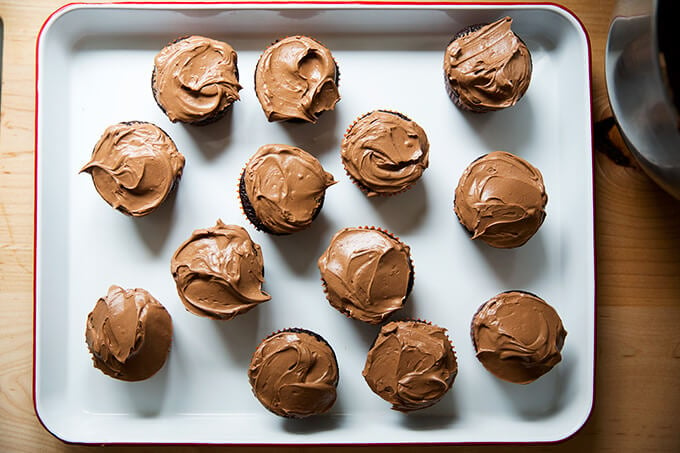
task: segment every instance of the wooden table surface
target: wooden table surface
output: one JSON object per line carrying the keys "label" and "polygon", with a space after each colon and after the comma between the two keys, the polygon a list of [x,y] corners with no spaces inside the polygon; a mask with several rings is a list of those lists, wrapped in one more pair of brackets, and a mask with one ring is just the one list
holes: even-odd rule
{"label": "wooden table surface", "polygon": [[[680,203],[657,188],[634,164],[608,120],[611,116],[604,84],[604,50],[609,22],[615,0],[570,0],[559,2],[576,14],[585,25],[592,42],[593,118],[595,125],[595,170],[597,285],[597,336],[596,397],[592,415],[581,431],[565,442],[553,445],[428,447],[427,451],[524,451],[532,448],[542,451],[659,451],[680,452]],[[79,451],[87,447],[65,445],[45,431],[35,416],[32,400],[32,329],[33,183],[35,42],[39,28],[50,13],[61,5],[60,0],[1,1],[0,12],[4,27],[1,104],[0,155],[0,335],[0,452]],[[416,451],[419,447],[377,447],[378,451]],[[148,451],[154,447],[112,447],[107,450]],[[261,447],[234,447],[229,450],[257,451],[274,449]],[[200,447],[168,447],[172,451],[199,451]],[[328,447],[337,452],[343,447]],[[297,448],[279,448],[291,452]]]}

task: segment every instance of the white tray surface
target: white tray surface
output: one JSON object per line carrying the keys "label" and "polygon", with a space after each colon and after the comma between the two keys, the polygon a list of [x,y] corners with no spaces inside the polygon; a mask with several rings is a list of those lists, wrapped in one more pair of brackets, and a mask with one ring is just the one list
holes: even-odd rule
{"label": "white tray surface", "polygon": [[[62,10],[49,21],[39,41],[36,311],[36,409],[45,426],[58,437],[73,442],[230,443],[368,443],[551,441],[569,436],[583,424],[592,407],[594,346],[594,267],[589,62],[586,34],[572,15],[555,6],[365,6],[132,5],[74,6]],[[316,262],[334,232],[344,226],[375,225],[392,231],[411,247],[416,271],[415,285],[406,309],[397,318],[422,318],[447,328],[457,351],[460,372],[452,389],[437,406],[407,416],[390,410],[388,404],[372,393],[361,376],[366,353],[379,328],[344,318],[324,300]],[[179,300],[168,265],[173,251],[194,229],[212,226],[217,219],[245,226],[263,250],[269,302],[229,322],[212,321],[188,314]],[[528,159],[542,171],[549,196],[546,222],[530,242],[515,250],[497,250],[469,240],[452,211],[453,191],[462,170],[476,157],[499,148]],[[188,161],[178,191],[156,212],[144,218],[129,218],[111,209],[94,190],[90,176],[77,174],[106,126],[126,120],[149,120],[166,130]],[[542,296],[558,310],[568,331],[562,364],[533,384],[522,386],[505,383],[488,374],[476,359],[469,336],[469,321],[479,305],[496,293],[511,289],[524,289]],[[527,44],[533,57],[533,77],[527,94],[513,109],[481,115],[462,113],[448,99],[443,86],[443,51],[453,34],[468,24],[491,21],[507,14],[514,18],[513,28]],[[302,327],[321,333],[335,349],[341,370],[337,402],[330,414],[301,421],[280,419],[266,411],[251,394],[246,371],[252,353],[263,336],[285,327]],[[339,182],[328,190],[323,212],[309,230],[286,237],[272,237],[254,230],[240,211],[235,186],[244,163],[261,144],[278,142],[299,146],[314,154]],[[168,362],[155,377],[140,383],[117,382],[93,368],[84,339],[85,317],[111,284],[148,289],[172,314],[176,333]],[[243,91],[229,116],[215,124],[203,128],[170,123],[152,99],[150,81],[154,54],[177,36],[200,34],[227,41],[237,50]],[[431,144],[431,165],[415,188],[394,198],[367,199],[346,177],[338,154],[343,131],[358,115],[376,108],[397,109],[424,127]],[[278,38],[295,34],[310,34],[330,48],[339,65],[341,102],[315,124],[268,124],[254,93],[252,73],[262,49]]]}

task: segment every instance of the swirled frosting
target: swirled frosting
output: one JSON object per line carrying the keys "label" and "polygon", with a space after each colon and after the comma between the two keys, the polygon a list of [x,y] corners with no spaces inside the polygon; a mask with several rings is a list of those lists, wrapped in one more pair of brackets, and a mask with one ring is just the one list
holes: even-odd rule
{"label": "swirled frosting", "polygon": [[349,317],[373,324],[379,324],[392,313],[402,307],[413,283],[413,273],[409,247],[388,234],[376,229],[364,228],[346,228],[337,232],[332,238],[328,247],[318,260],[318,265],[325,288],[327,299],[333,307]]}
{"label": "swirled frosting", "polygon": [[360,184],[368,196],[375,196],[381,194],[393,194],[406,190],[418,180],[429,163],[429,142],[423,129],[416,123],[400,114],[377,110],[364,115],[353,124],[345,135],[341,148],[342,162],[349,175]]}
{"label": "swirled frosting", "polygon": [[[271,144],[260,147],[247,163],[242,175],[242,183],[247,200],[242,200],[246,214],[254,215],[252,222],[263,227],[265,231],[277,234],[289,234],[309,227],[321,208],[325,197],[325,190],[336,182],[331,174],[325,171],[317,159],[300,148],[277,144]],[[247,209],[248,205],[252,208],[253,214]]]}
{"label": "swirled frosting", "polygon": [[227,320],[248,311],[257,305],[272,298],[261,289],[264,279],[264,270],[262,254],[259,245],[254,243],[245,229],[236,225],[226,225],[219,219],[214,227],[194,231],[189,239],[179,246],[171,259],[171,271],[176,283],[179,296],[188,311],[197,315],[217,319]]}
{"label": "swirled frosting", "polygon": [[511,30],[512,18],[506,17],[493,23],[482,26],[453,40],[445,50],[444,69],[449,86],[455,100],[465,108],[481,112],[505,108],[515,105],[524,94],[529,86],[532,70],[531,56],[526,46]]}
{"label": "swirled frosting", "polygon": [[477,357],[486,369],[499,378],[513,383],[526,384],[537,379],[552,369],[561,359],[561,351],[567,333],[557,312],[543,300],[529,293],[513,291],[499,294],[482,305],[472,321],[471,334]]}
{"label": "swirled frosting", "polygon": [[137,381],[147,379],[156,373],[165,364],[171,344],[173,330],[171,317],[165,308],[153,296],[143,289],[125,289],[114,285],[109,288],[107,295],[97,301],[92,312],[88,315],[85,334],[87,344],[92,356],[94,366],[111,377],[126,381]]}
{"label": "swirled frosting", "polygon": [[242,88],[238,80],[237,55],[230,44],[200,36],[188,36],[166,46],[156,55],[152,85],[155,98],[168,117],[173,122],[199,123],[215,117],[240,98],[238,92]]}
{"label": "swirled frosting", "polygon": [[94,148],[90,161],[83,166],[80,171],[89,173],[92,177],[96,190],[105,201],[117,210],[132,216],[142,216],[148,214],[159,206],[165,199],[181,176],[185,161],[183,155],[179,153],[174,143],[166,133],[154,124],[143,122],[126,122],[108,126]]}
{"label": "swirled frosting", "polygon": [[332,110],[340,98],[337,85],[338,77],[337,67],[330,51],[313,39],[303,36],[293,36],[280,40],[266,49],[257,63],[255,75],[255,87],[257,97],[269,121],[278,121],[295,119],[315,123],[323,111]]}
{"label": "swirled frosting", "polygon": [[502,248],[511,248],[523,245],[535,234],[545,219],[545,208],[548,199],[540,171],[523,159],[504,151],[496,151],[486,155],[470,164],[462,175],[455,191],[454,209],[460,221],[472,235],[472,239],[480,239],[493,247]]}
{"label": "swirled frosting", "polygon": [[272,335],[263,341],[254,353],[248,371],[249,380],[254,394],[263,406],[275,414],[290,418],[302,418],[326,412],[332,407],[336,399],[336,388],[339,378],[338,367],[335,355],[330,346],[319,335],[300,329],[289,329]]}
{"label": "swirled frosting", "polygon": [[451,387],[456,376],[458,368],[454,351],[444,329],[435,325],[419,321],[394,321],[382,327],[373,345],[369,351],[363,372],[363,376],[371,389],[382,398],[392,404],[392,409],[405,412],[426,408],[438,402]]}

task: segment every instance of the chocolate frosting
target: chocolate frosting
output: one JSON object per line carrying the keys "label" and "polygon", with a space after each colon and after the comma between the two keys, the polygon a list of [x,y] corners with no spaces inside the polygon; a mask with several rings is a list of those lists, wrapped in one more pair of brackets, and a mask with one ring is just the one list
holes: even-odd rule
{"label": "chocolate frosting", "polygon": [[375,196],[379,194],[393,194],[406,190],[419,179],[429,163],[429,142],[423,129],[416,123],[399,114],[385,111],[373,111],[362,117],[353,124],[345,135],[341,148],[342,161],[347,171],[364,189],[368,196]]}
{"label": "chocolate frosting", "polygon": [[179,295],[187,310],[194,314],[215,319],[227,320],[248,311],[260,303],[272,298],[261,289],[264,279],[263,261],[260,246],[254,243],[245,229],[236,225],[226,225],[219,219],[214,227],[194,231],[190,238],[177,249],[171,260],[171,269]]}
{"label": "chocolate frosting", "polygon": [[243,177],[246,194],[258,220],[270,232],[278,234],[288,234],[307,228],[318,213],[324,200],[326,189],[336,183],[331,174],[325,171],[317,159],[301,149],[287,145],[271,144],[262,146],[251,158],[244,169]]}
{"label": "chocolate frosting", "polygon": [[499,294],[485,303],[473,318],[471,330],[471,334],[477,357],[487,370],[499,378],[513,383],[524,384],[532,382],[552,369],[561,359],[561,351],[567,334],[556,311],[543,300],[529,293],[514,291]]}
{"label": "chocolate frosting", "polygon": [[327,249],[318,260],[318,265],[325,287],[327,299],[333,307],[349,317],[373,324],[378,324],[388,317],[391,313],[401,308],[410,292],[413,281],[413,274],[409,247],[389,235],[377,229],[361,228],[346,228],[337,232],[333,237]]}
{"label": "chocolate frosting", "polygon": [[142,216],[150,213],[162,203],[173,188],[177,179],[181,176],[185,161],[168,135],[154,124],[142,122],[128,122],[112,125],[107,128],[95,146],[90,161],[83,166],[80,171],[89,173],[92,177],[96,190],[106,202],[119,211],[132,216]]}
{"label": "chocolate frosting", "polygon": [[501,248],[511,248],[521,246],[531,238],[543,223],[545,216],[545,206],[548,200],[541,173],[525,160],[506,152],[496,151],[474,161],[463,173],[456,189],[454,208],[459,220],[472,235],[472,239],[479,238],[491,246]]}
{"label": "chocolate frosting", "polygon": [[512,18],[506,17],[493,23],[485,25],[452,41],[447,48],[445,53],[444,70],[451,88],[465,107],[480,111],[496,110],[512,106],[521,98],[528,88],[532,71],[532,64],[530,54],[526,46],[511,30]]}
{"label": "chocolate frosting", "polygon": [[168,312],[153,296],[143,289],[125,289],[114,285],[109,288],[107,295],[97,301],[93,310],[88,316],[85,334],[87,344],[92,356],[94,366],[111,377],[126,381],[137,381],[146,379],[152,376],[164,365],[170,349],[172,336],[172,321]]}
{"label": "chocolate frosting", "polygon": [[304,36],[294,36],[280,40],[266,49],[258,61],[255,74],[256,95],[269,121],[278,121],[294,119],[315,123],[320,113],[327,110],[332,110],[340,98],[337,84],[338,76],[337,67],[330,51],[315,40]]}
{"label": "chocolate frosting", "polygon": [[336,388],[339,376],[336,358],[330,346],[319,336],[311,332],[298,329],[291,329],[274,334],[262,342],[254,353],[248,372],[249,379],[254,395],[270,411],[278,415],[291,418],[301,418],[326,412],[332,407],[336,399]]}
{"label": "chocolate frosting", "polygon": [[458,371],[455,354],[445,329],[420,321],[395,321],[383,326],[368,354],[363,373],[365,380],[374,392],[392,405],[392,409],[405,412],[426,408],[438,402],[451,387]]}
{"label": "chocolate frosting", "polygon": [[181,39],[165,47],[156,55],[153,79],[153,88],[156,99],[172,122],[178,121],[190,123],[203,121],[220,113],[239,98],[238,91],[242,89],[238,81],[237,54],[229,44],[200,36],[191,36]]}

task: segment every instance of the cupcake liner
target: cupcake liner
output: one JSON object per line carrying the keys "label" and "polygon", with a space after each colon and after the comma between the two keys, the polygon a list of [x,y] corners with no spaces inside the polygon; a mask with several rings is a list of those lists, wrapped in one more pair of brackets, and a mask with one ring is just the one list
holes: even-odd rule
{"label": "cupcake liner", "polygon": [[[335,77],[334,81],[339,91],[340,84],[340,69],[337,61],[330,51],[330,49],[318,40],[308,35],[289,35],[282,38],[279,38],[270,43],[262,52],[258,58],[253,75],[253,84],[256,95],[258,86],[256,80],[257,68],[259,67],[262,57],[269,48],[282,40],[294,37],[302,37],[307,38],[315,42],[321,46],[329,50],[330,54],[335,66]],[[309,121],[298,118],[291,118],[282,121],[293,123],[309,123]],[[323,115],[326,111],[322,111],[317,116],[317,120]]]}
{"label": "cupcake liner", "polygon": [[[216,122],[220,119],[224,117],[233,105],[234,102],[228,104],[222,109],[216,112],[212,112],[212,113],[199,120],[193,121],[186,121],[176,120],[171,122],[176,123],[176,122],[198,126],[205,126]],[[155,101],[158,106],[167,117],[167,112],[158,99],[158,94],[155,87],[156,77],[156,66],[154,65],[152,73],[151,82],[152,93]],[[175,44],[183,40],[187,39],[192,35],[184,35],[165,45],[164,48]],[[238,65],[235,63],[235,76],[237,81],[239,81],[239,74]]]}
{"label": "cupcake liner", "polygon": [[[417,180],[400,190],[395,192],[378,192],[369,188],[360,181],[353,177],[349,172],[343,162],[343,168],[347,176],[355,186],[359,188],[367,197],[390,197],[401,194],[411,189],[417,182]],[[382,112],[392,114],[401,118],[407,121],[413,122],[413,120],[403,113],[394,110],[379,108],[381,109],[375,109],[360,115],[347,127],[343,136],[343,143],[357,122],[374,112]]]}
{"label": "cupcake liner", "polygon": [[[322,284],[322,290],[327,301],[331,307],[342,314],[347,318],[373,325],[378,325],[388,321],[393,315],[403,309],[406,305],[414,284],[415,276],[415,269],[409,247],[408,259],[409,257],[409,267],[410,273],[405,296],[404,296],[402,305],[399,309],[387,314],[385,317],[376,322],[372,322],[366,321],[352,317],[347,310],[343,310],[332,305],[329,298],[327,282],[326,282],[321,275],[320,280]],[[407,245],[401,241],[399,237],[382,228],[373,226],[359,226],[358,229],[363,229],[379,231],[405,246]]]}

